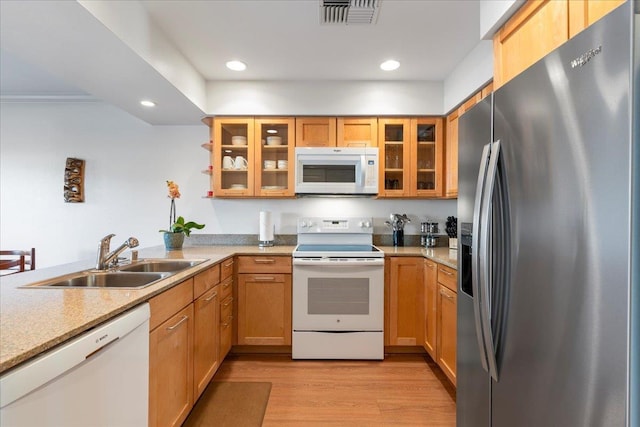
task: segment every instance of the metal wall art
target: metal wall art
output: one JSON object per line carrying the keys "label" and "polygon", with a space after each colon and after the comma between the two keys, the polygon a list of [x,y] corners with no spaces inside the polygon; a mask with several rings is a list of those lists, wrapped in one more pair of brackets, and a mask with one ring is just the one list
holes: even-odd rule
{"label": "metal wall art", "polygon": [[72,203],[79,203],[84,202],[84,169],[85,161],[80,159],[72,158],[67,158],[66,161],[64,181],[64,196],[65,202]]}

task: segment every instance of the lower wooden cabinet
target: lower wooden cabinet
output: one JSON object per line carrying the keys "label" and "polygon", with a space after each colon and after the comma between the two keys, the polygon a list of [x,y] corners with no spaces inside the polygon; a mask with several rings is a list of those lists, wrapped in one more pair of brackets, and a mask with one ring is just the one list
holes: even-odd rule
{"label": "lower wooden cabinet", "polygon": [[219,338],[220,333],[219,329],[220,325],[219,310],[219,286],[216,286],[194,301],[194,400],[195,402],[205,389],[218,368],[220,363]]}
{"label": "lower wooden cabinet", "polygon": [[434,361],[436,360],[437,336],[436,326],[437,324],[437,294],[438,290],[437,279],[437,263],[426,258],[424,261],[424,348]]}
{"label": "lower wooden cabinet", "polygon": [[437,306],[438,317],[437,328],[437,363],[455,386],[456,382],[456,345],[457,335],[456,331],[457,327],[457,294],[446,287],[442,285],[438,285]]}
{"label": "lower wooden cabinet", "polygon": [[413,346],[422,345],[423,339],[423,282],[422,273],[423,257],[388,257],[385,265],[388,270],[388,325],[385,325],[388,330],[388,345],[395,346]]}
{"label": "lower wooden cabinet", "polygon": [[291,256],[238,256],[238,345],[291,345],[291,303],[292,297]]}
{"label": "lower wooden cabinet", "polygon": [[188,415],[193,405],[193,337],[194,319],[193,304],[190,304],[150,332],[150,386],[149,393],[150,403],[149,426],[180,426]]}
{"label": "lower wooden cabinet", "polygon": [[457,333],[457,271],[449,267],[442,265],[438,265],[437,279],[436,316],[436,361],[450,381],[455,385],[456,381]]}
{"label": "lower wooden cabinet", "polygon": [[233,290],[233,276],[230,276],[220,284],[220,300],[219,317],[220,321],[219,352],[219,356],[220,360],[223,360],[231,349],[233,342],[233,309],[234,305]]}
{"label": "lower wooden cabinet", "polygon": [[238,345],[291,345],[291,274],[240,274],[238,278]]}
{"label": "lower wooden cabinet", "polygon": [[[220,300],[224,283],[218,284],[221,269],[219,264],[212,267],[150,299],[149,303],[151,308],[149,355],[149,426],[180,426],[189,414],[195,402],[206,387],[218,368],[223,357],[220,351],[221,334],[219,329],[220,321]],[[231,298],[231,286],[228,285],[225,295]],[[232,283],[232,277],[225,273],[226,280]],[[231,327],[228,333],[230,346],[232,331]]]}

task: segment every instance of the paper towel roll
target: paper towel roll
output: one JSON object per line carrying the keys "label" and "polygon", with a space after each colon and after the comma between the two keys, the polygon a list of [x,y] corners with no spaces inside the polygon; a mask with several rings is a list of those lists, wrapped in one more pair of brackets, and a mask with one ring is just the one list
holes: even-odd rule
{"label": "paper towel roll", "polygon": [[270,242],[274,240],[274,226],[272,222],[271,211],[260,211],[259,224],[259,240],[262,242]]}

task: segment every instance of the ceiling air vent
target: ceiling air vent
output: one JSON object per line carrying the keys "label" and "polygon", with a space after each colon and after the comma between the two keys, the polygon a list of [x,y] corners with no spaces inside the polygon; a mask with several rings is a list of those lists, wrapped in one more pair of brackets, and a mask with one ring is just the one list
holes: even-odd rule
{"label": "ceiling air vent", "polygon": [[320,20],[322,24],[374,24],[376,21],[381,0],[320,0]]}

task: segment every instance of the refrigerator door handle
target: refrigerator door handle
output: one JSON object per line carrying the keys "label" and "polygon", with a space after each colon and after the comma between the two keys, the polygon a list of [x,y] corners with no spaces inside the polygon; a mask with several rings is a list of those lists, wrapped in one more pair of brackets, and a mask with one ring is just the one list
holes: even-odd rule
{"label": "refrigerator door handle", "polygon": [[472,264],[471,268],[472,274],[472,283],[473,301],[476,335],[479,348],[482,366],[485,371],[489,373],[489,367],[487,361],[487,352],[485,344],[481,314],[481,287],[480,285],[481,275],[479,274],[480,270],[479,243],[482,230],[480,222],[480,215],[482,207],[483,194],[485,187],[487,168],[491,146],[490,144],[486,144],[483,149],[477,183],[473,215],[472,244]]}
{"label": "refrigerator door handle", "polygon": [[486,178],[485,187],[482,197],[480,216],[480,225],[481,235],[479,241],[479,264],[480,269],[479,274],[481,278],[480,285],[480,310],[485,348],[490,375],[497,383],[498,377],[495,347],[491,325],[490,315],[491,309],[491,290],[489,285],[492,280],[491,267],[493,263],[489,239],[491,232],[491,224],[492,218],[491,211],[492,201],[494,196],[497,176],[501,145],[499,140],[491,144],[491,150]]}

